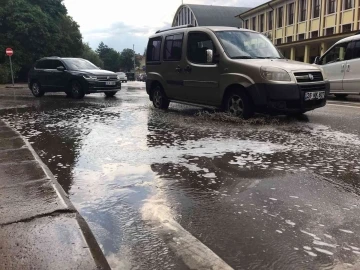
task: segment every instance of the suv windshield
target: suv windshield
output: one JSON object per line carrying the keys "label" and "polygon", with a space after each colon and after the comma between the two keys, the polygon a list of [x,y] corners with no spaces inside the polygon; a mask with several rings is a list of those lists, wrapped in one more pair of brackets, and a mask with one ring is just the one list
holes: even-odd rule
{"label": "suv windshield", "polygon": [[72,70],[88,70],[99,69],[99,68],[90,62],[86,60],[82,59],[77,59],[73,58],[75,59],[64,59],[64,61],[69,69]]}
{"label": "suv windshield", "polygon": [[253,59],[255,58],[266,59],[283,58],[273,44],[266,37],[259,33],[246,31],[219,31],[215,32],[223,47],[228,56],[233,59]]}

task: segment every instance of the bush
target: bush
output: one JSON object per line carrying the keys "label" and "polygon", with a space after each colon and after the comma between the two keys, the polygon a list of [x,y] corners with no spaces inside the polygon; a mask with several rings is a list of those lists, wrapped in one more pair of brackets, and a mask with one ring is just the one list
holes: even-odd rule
{"label": "bush", "polygon": [[0,84],[5,84],[11,82],[11,78],[10,67],[6,67],[6,65],[0,65]]}

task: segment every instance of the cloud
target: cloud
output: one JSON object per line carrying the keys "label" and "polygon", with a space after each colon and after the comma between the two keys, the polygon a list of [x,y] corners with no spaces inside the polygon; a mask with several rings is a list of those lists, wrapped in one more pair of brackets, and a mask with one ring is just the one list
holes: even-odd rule
{"label": "cloud", "polygon": [[[96,0],[65,0],[64,3],[67,8],[70,15],[78,22],[85,41],[89,43],[91,47],[96,48],[101,41],[121,52],[125,48],[131,48],[135,43],[135,50],[141,54],[146,46],[148,37],[156,31],[170,26],[176,11],[180,4],[180,0],[133,0],[129,1],[109,0],[101,0],[100,2]],[[183,0],[188,4],[201,4],[230,6],[253,7],[266,2],[266,0]]]}

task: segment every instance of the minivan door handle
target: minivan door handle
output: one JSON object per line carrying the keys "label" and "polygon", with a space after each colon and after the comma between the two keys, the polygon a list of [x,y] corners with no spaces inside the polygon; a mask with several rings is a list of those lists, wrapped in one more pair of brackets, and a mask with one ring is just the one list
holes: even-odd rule
{"label": "minivan door handle", "polygon": [[345,66],[345,64],[342,64],[341,67],[341,72],[344,72]]}
{"label": "minivan door handle", "polygon": [[192,69],[189,65],[184,69],[184,71],[189,73],[193,70]]}
{"label": "minivan door handle", "polygon": [[351,65],[347,64],[347,72],[350,72],[350,66]]}
{"label": "minivan door handle", "polygon": [[180,73],[182,72],[182,68],[179,66],[177,66],[175,70]]}

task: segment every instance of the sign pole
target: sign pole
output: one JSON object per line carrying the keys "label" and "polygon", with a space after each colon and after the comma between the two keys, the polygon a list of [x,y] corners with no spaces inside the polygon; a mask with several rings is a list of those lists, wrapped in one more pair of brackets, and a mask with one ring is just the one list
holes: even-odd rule
{"label": "sign pole", "polygon": [[9,56],[10,64],[11,74],[12,80],[12,84],[14,87],[14,78],[13,74],[12,61],[11,56]]}

